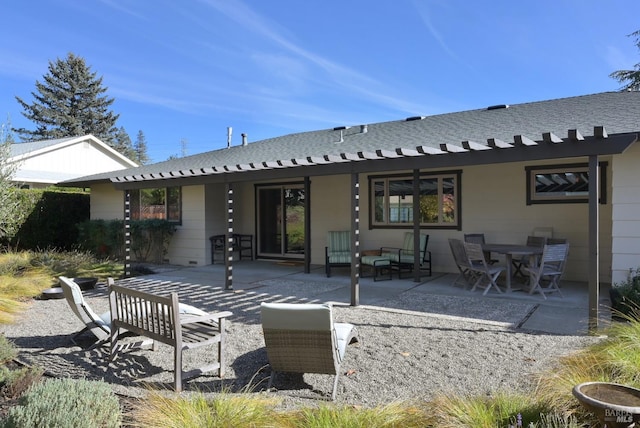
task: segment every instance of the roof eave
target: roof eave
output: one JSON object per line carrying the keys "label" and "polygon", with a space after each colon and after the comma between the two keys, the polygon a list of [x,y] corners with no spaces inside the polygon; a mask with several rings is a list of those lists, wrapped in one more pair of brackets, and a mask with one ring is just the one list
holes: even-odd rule
{"label": "roof eave", "polygon": [[[550,135],[545,135],[542,140],[536,141],[523,138],[515,138],[519,143],[509,144],[510,147],[485,145],[480,143],[441,146],[441,150],[430,152],[423,150],[419,147],[404,154],[407,149],[398,149],[394,152],[367,153],[364,157],[346,153],[341,156],[339,161],[332,162],[326,157],[309,160],[305,162],[289,162],[286,167],[249,170],[226,167],[211,168],[211,172],[175,171],[112,177],[111,182],[119,189],[177,185],[190,185],[219,182],[235,182],[298,177],[302,175],[314,176],[353,173],[368,173],[384,170],[388,171],[418,169],[429,169],[515,162],[583,157],[594,155],[608,155],[621,153],[638,140],[638,134],[632,133],[613,135],[596,135],[588,137],[578,136],[569,132],[570,137],[563,139]],[[304,173],[299,172],[302,166],[306,167]]]}

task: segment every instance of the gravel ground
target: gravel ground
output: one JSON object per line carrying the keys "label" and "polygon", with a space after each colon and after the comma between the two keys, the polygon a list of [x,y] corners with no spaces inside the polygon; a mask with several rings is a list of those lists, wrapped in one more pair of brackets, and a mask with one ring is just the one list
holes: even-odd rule
{"label": "gravel ground", "polygon": [[[334,321],[352,323],[357,327],[359,342],[348,347],[338,387],[338,403],[373,406],[396,400],[428,399],[437,393],[450,392],[488,395],[500,390],[530,390],[533,385],[531,375],[551,367],[559,357],[597,341],[594,337],[553,335],[518,329],[520,322],[535,309],[535,305],[486,299],[453,297],[428,295],[410,291],[387,303],[386,308],[335,306]],[[52,375],[103,380],[111,384],[115,392],[135,397],[144,395],[146,388],[171,388],[173,375],[173,348],[160,344],[158,351],[140,350],[124,354],[107,366],[108,346],[87,351],[93,337],[87,333],[83,348],[73,345],[70,337],[83,326],[68,307],[66,300],[35,300],[16,324],[0,326],[0,330],[19,347],[21,361],[43,367]],[[325,283],[305,283],[298,281],[263,281],[256,289],[232,292],[190,284],[165,284],[161,291],[175,290],[180,292],[181,300],[209,311],[229,310],[234,313],[228,324],[225,347],[226,371],[224,379],[206,375],[185,383],[185,392],[202,391],[208,394],[222,391],[264,393],[269,374],[268,363],[259,321],[259,305],[261,301],[307,302],[322,300],[317,297],[337,286]],[[319,398],[329,396],[332,386],[332,375],[278,375],[276,395],[282,398],[282,406],[288,408],[304,405],[317,405]],[[85,298],[97,314],[109,309],[105,289],[85,291]],[[184,352],[184,367],[188,368],[207,359],[210,349]]]}

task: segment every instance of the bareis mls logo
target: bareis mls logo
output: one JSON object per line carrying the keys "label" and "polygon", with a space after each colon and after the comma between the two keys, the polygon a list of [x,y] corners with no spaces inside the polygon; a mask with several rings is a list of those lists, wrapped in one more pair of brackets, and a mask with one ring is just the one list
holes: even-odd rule
{"label": "bareis mls logo", "polygon": [[610,409],[605,409],[605,413],[604,417],[605,421],[612,421],[624,423],[633,423],[633,413],[628,412],[626,411]]}

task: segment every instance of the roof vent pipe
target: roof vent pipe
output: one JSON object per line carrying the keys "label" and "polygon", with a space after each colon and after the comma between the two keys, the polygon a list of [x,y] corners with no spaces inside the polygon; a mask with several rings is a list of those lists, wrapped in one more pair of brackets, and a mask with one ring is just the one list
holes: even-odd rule
{"label": "roof vent pipe", "polygon": [[242,138],[242,146],[246,146],[247,144],[247,134],[245,133],[243,133],[241,134]]}
{"label": "roof vent pipe", "polygon": [[509,107],[509,105],[507,104],[500,104],[498,105],[494,105],[487,107],[487,110],[489,110],[508,109]]}
{"label": "roof vent pipe", "polygon": [[227,148],[230,148],[232,140],[232,134],[233,130],[232,127],[227,127]]}
{"label": "roof vent pipe", "polygon": [[368,125],[364,124],[365,125],[361,125],[360,129],[360,133],[367,133],[368,131]]}

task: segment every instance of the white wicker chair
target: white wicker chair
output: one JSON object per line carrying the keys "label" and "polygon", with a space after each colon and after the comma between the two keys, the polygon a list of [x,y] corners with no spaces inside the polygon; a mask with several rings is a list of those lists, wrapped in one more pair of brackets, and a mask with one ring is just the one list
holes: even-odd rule
{"label": "white wicker chair", "polygon": [[349,323],[333,323],[332,307],[328,304],[261,303],[262,324],[267,354],[272,371],[267,390],[271,389],[277,372],[308,373],[328,374],[335,375],[331,399],[335,400],[341,365],[344,357],[347,345],[358,340],[356,327]]}

